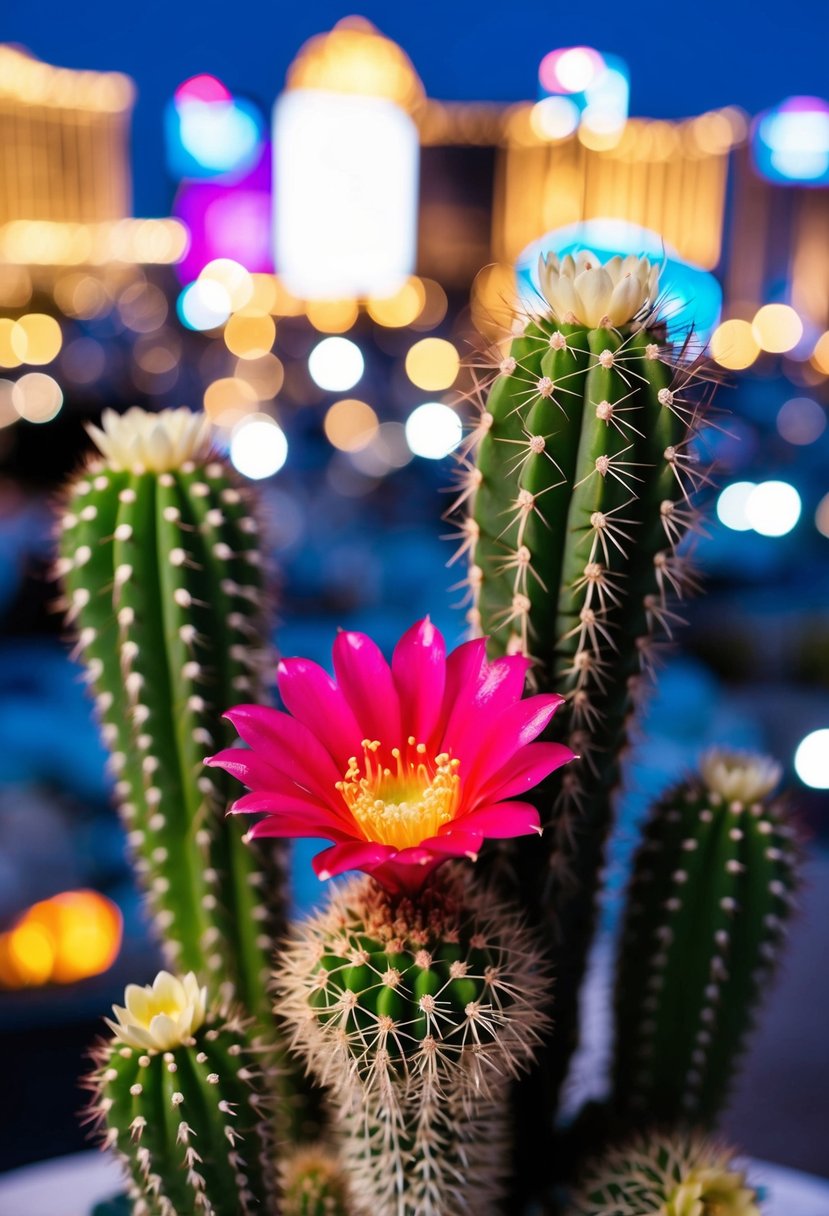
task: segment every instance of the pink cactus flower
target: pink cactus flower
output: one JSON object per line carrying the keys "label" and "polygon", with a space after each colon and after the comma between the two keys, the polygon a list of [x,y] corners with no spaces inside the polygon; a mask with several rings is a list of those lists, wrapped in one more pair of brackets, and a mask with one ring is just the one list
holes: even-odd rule
{"label": "pink cactus flower", "polygon": [[359,632],[340,632],[333,646],[334,679],[318,665],[299,657],[281,661],[278,673],[279,691],[288,712],[254,705],[239,705],[226,714],[250,749],[229,748],[206,760],[238,777],[252,791],[235,801],[232,812],[264,815],[249,829],[252,837],[319,837],[334,842],[313,859],[320,880],[350,870],[366,870],[390,892],[415,891],[435,867],[453,856],[475,859],[485,838],[507,838],[540,831],[539,815],[533,804],[514,800],[575,755],[566,745],[536,741],[564,699],[556,694],[521,697],[529,661],[516,655],[487,662],[484,639],[464,643],[447,656],[443,638],[428,618],[411,627],[397,643],[390,666],[373,640]]}

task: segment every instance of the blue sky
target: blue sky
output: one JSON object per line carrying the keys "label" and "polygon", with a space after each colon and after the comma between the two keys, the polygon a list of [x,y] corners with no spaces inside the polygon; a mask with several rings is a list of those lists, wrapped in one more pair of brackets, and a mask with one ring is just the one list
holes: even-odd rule
{"label": "blue sky", "polygon": [[2,40],[22,43],[41,59],[68,67],[123,70],[136,80],[139,96],[132,127],[136,214],[165,214],[172,191],[163,167],[162,114],[165,101],[183,79],[198,72],[213,72],[233,89],[251,94],[268,106],[280,90],[287,67],[303,40],[357,10],[405,47],[433,98],[512,100],[534,95],[538,62],[553,47],[585,43],[624,56],[632,68],[631,112],[656,117],[679,117],[733,102],[755,112],[792,93],[825,94],[829,91],[826,50],[829,33],[829,9],[817,0],[799,0],[773,9],[743,0],[704,0],[700,3],[637,5],[594,0],[555,5],[535,0],[492,3],[487,0],[418,0],[418,4],[364,0],[356,10],[329,0],[244,0],[239,4],[189,0],[147,0],[141,5],[110,0],[39,0],[35,3],[10,5],[0,28]]}

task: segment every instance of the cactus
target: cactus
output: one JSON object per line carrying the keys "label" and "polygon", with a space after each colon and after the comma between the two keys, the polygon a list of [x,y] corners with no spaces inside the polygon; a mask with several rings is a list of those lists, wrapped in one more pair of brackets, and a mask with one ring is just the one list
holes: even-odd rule
{"label": "cactus", "polygon": [[88,1083],[94,1094],[90,1115],[105,1129],[104,1146],[115,1149],[127,1169],[134,1216],[173,1216],[177,1213],[202,1213],[206,1216],[249,1216],[258,1211],[267,1211],[273,1188],[272,1149],[263,1074],[251,1052],[244,1021],[207,1007],[207,993],[191,971],[181,981],[162,971],[150,988],[127,987],[124,1008],[115,1007],[116,1022],[109,1022],[114,1037],[96,1052],[96,1067]]}
{"label": "cactus", "polygon": [[713,751],[704,758],[699,776],[670,791],[652,810],[634,864],[619,956],[616,997],[616,1047],[613,1104],[623,1119],[684,1120],[710,1125],[724,1103],[735,1065],[778,955],[797,882],[799,847],[781,806],[768,797],[781,776],[778,764],[757,755]]}
{"label": "cactus", "polygon": [[546,849],[510,849],[516,886],[546,929],[556,981],[556,1035],[546,1063],[545,1100],[554,1105],[577,1035],[577,995],[593,930],[595,896],[629,718],[655,656],[658,634],[668,632],[676,619],[669,598],[682,590],[688,572],[676,549],[693,518],[689,501],[703,476],[689,450],[698,410],[691,397],[702,370],[665,342],[665,328],[652,307],[658,271],[643,259],[614,259],[607,267],[595,269],[589,254],[540,264],[542,295],[537,313],[524,321],[481,399],[481,416],[462,458],[460,502],[469,502],[468,515],[461,525],[462,551],[468,553],[472,631],[490,636],[490,654],[519,653],[533,657],[536,687],[568,694],[568,703],[546,737],[566,740],[582,760],[534,795],[544,823]]}
{"label": "cactus", "polygon": [[346,1183],[339,1161],[325,1146],[311,1145],[297,1150],[282,1166],[280,1172],[281,1216],[349,1216]]}
{"label": "cactus", "polygon": [[760,1216],[757,1193],[746,1183],[745,1174],[734,1165],[732,1150],[692,1132],[676,1131],[669,1134],[648,1133],[613,1148],[587,1167],[581,1182],[581,1187],[567,1211],[567,1216],[736,1216]]}
{"label": "cactus", "polygon": [[151,414],[133,409],[122,417],[105,410],[102,430],[89,428],[101,451],[70,485],[61,524],[59,571],[66,585],[69,620],[77,625],[77,643],[94,696],[118,800],[138,874],[143,881],[169,964],[223,981],[225,996],[234,996],[267,1027],[271,1019],[265,984],[273,933],[281,929],[280,882],[265,873],[265,859],[246,846],[236,826],[225,819],[231,784],[222,772],[202,768],[204,755],[234,733],[219,717],[243,693],[261,697],[261,669],[266,636],[263,582],[256,522],[250,502],[225,462],[211,453],[206,418],[184,409]]}
{"label": "cactus", "polygon": [[454,1216],[494,1212],[502,1189],[506,1143],[505,1081],[528,1063],[546,1021],[543,992],[549,983],[538,967],[538,950],[513,911],[466,883],[458,872],[440,871],[416,898],[390,896],[368,878],[356,880],[332,896],[329,906],[298,929],[278,963],[276,983],[282,998],[280,1009],[292,1030],[295,1044],[319,1079],[334,1089],[335,1118],[354,1211],[375,1216]]}

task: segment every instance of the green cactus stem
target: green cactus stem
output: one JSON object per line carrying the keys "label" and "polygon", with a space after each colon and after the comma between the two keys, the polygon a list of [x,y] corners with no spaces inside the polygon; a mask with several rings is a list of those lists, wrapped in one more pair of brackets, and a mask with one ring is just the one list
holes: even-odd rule
{"label": "green cactus stem", "polygon": [[734,1163],[732,1150],[723,1145],[690,1132],[679,1131],[668,1134],[648,1133],[610,1149],[586,1168],[578,1193],[567,1210],[567,1216],[729,1216],[761,1216],[757,1193],[746,1181],[745,1174]]}
{"label": "green cactus stem", "polygon": [[110,1022],[114,1037],[96,1051],[96,1069],[87,1082],[94,1094],[90,1114],[100,1127],[104,1145],[118,1153],[128,1176],[128,1190],[135,1216],[173,1216],[189,1213],[211,1216],[246,1216],[269,1211],[273,1193],[273,1160],[268,1103],[264,1091],[268,1080],[260,1066],[261,1052],[252,1052],[245,1021],[206,1006],[206,989],[200,989],[192,972],[181,981],[162,971],[151,988],[128,987],[125,1008],[115,1010],[118,1022]]}
{"label": "green cactus stem", "polygon": [[704,758],[699,775],[670,791],[651,811],[634,863],[620,948],[616,995],[616,1046],[613,1103],[616,1113],[627,1120],[688,1121],[710,1126],[722,1108],[758,1004],[766,994],[783,939],[798,881],[799,846],[783,807],[770,796],[780,777],[779,765],[761,756],[713,750]]}
{"label": "green cactus stem", "polygon": [[527,1065],[547,1021],[544,992],[548,985],[533,940],[513,911],[444,869],[415,899],[389,897],[369,877],[354,881],[333,896],[328,906],[298,929],[279,961],[275,980],[294,1043],[320,1081],[333,1089],[334,1120],[354,1212],[379,1216],[483,1216],[496,1210],[506,1167],[506,1081]]}
{"label": "green cactus stem", "polygon": [[[541,847],[504,846],[513,873],[507,876],[545,929],[556,979],[555,1038],[543,1063],[543,1093],[524,1105],[546,1104],[551,1118],[577,1037],[579,988],[595,921],[595,898],[629,722],[655,660],[659,640],[677,620],[670,600],[687,584],[687,566],[676,550],[693,518],[691,499],[704,476],[689,452],[699,410],[692,397],[702,368],[665,342],[665,328],[653,308],[656,272],[644,259],[616,259],[603,269],[584,256],[540,267],[543,292],[535,314],[516,323],[517,332],[480,399],[481,414],[463,457],[459,501],[469,505],[460,527],[463,552],[468,553],[472,632],[489,636],[491,656],[520,652],[534,659],[532,677],[540,690],[564,693],[569,700],[549,734],[568,743],[582,759],[541,788],[535,797],[546,829]],[[541,1144],[531,1149],[535,1163],[549,1159]],[[528,1177],[533,1164],[524,1162],[520,1172]],[[571,285],[581,279],[582,299]]]}
{"label": "green cactus stem", "polygon": [[121,417],[105,411],[103,430],[91,429],[101,452],[69,486],[61,524],[59,571],[65,583],[69,620],[77,629],[76,649],[85,664],[131,849],[169,964],[224,983],[223,995],[236,998],[266,1026],[271,1022],[265,985],[272,941],[283,925],[283,885],[272,862],[242,841],[237,825],[224,817],[232,795],[225,773],[203,767],[203,756],[234,737],[220,715],[244,696],[260,700],[266,639],[265,598],[257,522],[250,499],[224,461],[211,453],[205,416],[179,410],[153,415],[136,409]]}
{"label": "green cactus stem", "polygon": [[282,1165],[280,1170],[281,1216],[349,1216],[346,1181],[340,1162],[328,1148],[322,1145],[311,1145],[297,1150]]}

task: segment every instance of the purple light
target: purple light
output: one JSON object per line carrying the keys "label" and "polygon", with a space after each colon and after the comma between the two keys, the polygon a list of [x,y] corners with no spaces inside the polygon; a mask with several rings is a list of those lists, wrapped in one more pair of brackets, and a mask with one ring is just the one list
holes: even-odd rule
{"label": "purple light", "polygon": [[204,103],[222,102],[226,103],[232,101],[232,95],[222,82],[212,75],[204,74],[199,74],[183,82],[176,90],[174,95],[176,102],[194,101]]}

